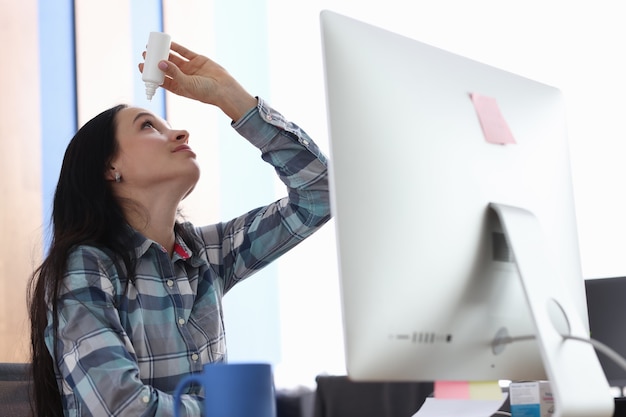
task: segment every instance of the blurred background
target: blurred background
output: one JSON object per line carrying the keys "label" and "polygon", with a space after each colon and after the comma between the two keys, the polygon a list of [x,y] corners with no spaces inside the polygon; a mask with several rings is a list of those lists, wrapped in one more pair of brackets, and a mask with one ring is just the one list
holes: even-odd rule
{"label": "blurred background", "polygon": [[[0,85],[0,362],[26,362],[29,356],[25,285],[34,267],[39,263],[47,247],[51,202],[65,147],[78,127],[101,111],[120,102],[146,108],[167,118],[174,127],[188,129],[204,173],[198,187],[184,203],[184,215],[196,224],[225,220],[284,195],[284,190],[253,148],[231,131],[229,119],[211,107],[159,92],[151,102],[146,101],[138,67],[150,31],[166,31],[175,41],[224,65],[252,94],[260,96],[309,133],[326,153],[328,145],[319,22],[319,11],[329,9],[562,89],[566,99],[583,275],[588,279],[626,275],[626,201],[622,192],[625,182],[626,60],[623,55],[626,32],[620,1],[512,0],[387,0],[383,2],[348,0],[0,0],[0,35],[3,40]],[[224,301],[230,361],[264,361],[273,363],[278,386],[313,385],[316,374],[344,374],[342,331],[333,222],[270,267],[229,293]]]}

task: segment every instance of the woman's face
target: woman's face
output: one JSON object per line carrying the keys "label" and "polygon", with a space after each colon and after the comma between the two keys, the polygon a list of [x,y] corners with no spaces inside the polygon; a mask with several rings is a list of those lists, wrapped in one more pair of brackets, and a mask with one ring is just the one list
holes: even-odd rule
{"label": "woman's face", "polygon": [[199,167],[196,161],[196,155],[188,145],[189,133],[185,130],[173,130],[167,122],[146,110],[134,107],[122,109],[116,116],[117,127],[116,134],[118,145],[118,151],[111,164],[110,177],[114,177],[116,171],[121,175],[121,181],[125,187],[136,187],[143,190],[153,189],[155,185],[174,185],[185,195],[193,189],[199,177]]}

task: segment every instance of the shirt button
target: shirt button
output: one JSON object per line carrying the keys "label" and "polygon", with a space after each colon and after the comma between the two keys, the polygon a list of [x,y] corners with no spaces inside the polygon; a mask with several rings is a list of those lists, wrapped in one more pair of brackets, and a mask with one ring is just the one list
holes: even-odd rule
{"label": "shirt button", "polygon": [[191,357],[193,361],[197,361],[199,357],[199,355],[195,353],[191,355]]}
{"label": "shirt button", "polygon": [[150,397],[146,395],[147,396],[143,396],[142,399],[143,403],[147,403],[146,404],[150,401]]}
{"label": "shirt button", "polygon": [[183,318],[179,318],[178,321],[178,322],[180,325],[184,325],[185,324],[185,320]]}
{"label": "shirt button", "polygon": [[267,114],[266,117],[267,120],[272,120],[272,116],[271,114]]}
{"label": "shirt button", "polygon": [[173,287],[174,283],[174,281],[170,279],[168,279],[167,282],[166,281],[168,287]]}

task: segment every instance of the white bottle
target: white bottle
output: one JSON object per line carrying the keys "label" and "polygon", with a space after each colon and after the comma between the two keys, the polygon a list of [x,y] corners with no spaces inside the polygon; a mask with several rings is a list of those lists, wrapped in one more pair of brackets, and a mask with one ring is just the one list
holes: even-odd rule
{"label": "white bottle", "polygon": [[146,53],[142,75],[142,79],[145,84],[147,100],[151,100],[158,86],[162,85],[164,81],[165,73],[158,68],[158,63],[162,60],[167,60],[169,55],[171,40],[170,35],[160,32],[150,32],[148,43],[146,49]]}

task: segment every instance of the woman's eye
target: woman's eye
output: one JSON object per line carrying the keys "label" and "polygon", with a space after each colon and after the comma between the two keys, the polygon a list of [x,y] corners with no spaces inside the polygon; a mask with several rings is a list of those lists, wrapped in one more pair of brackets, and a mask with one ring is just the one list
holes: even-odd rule
{"label": "woman's eye", "polygon": [[149,127],[150,128],[154,128],[154,126],[152,122],[148,120],[142,123],[141,128],[144,129]]}

